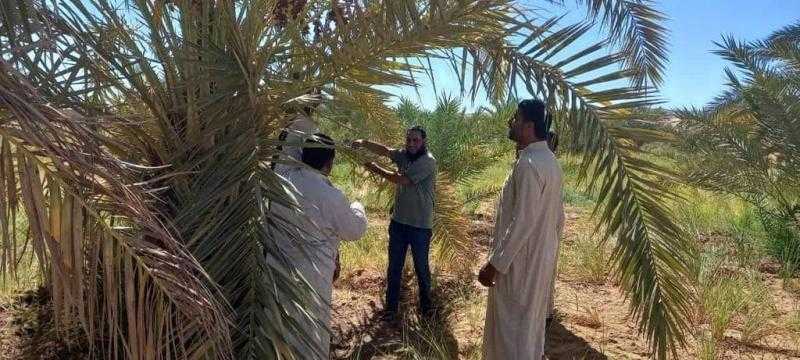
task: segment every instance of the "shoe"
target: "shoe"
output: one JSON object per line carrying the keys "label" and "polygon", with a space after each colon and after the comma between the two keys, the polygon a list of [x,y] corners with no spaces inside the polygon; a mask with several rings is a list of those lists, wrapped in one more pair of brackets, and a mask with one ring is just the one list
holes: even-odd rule
{"label": "shoe", "polygon": [[393,323],[397,321],[398,317],[397,315],[398,315],[396,311],[390,311],[384,310],[380,317],[381,321]]}
{"label": "shoe", "polygon": [[429,308],[427,309],[420,309],[420,317],[423,319],[429,320],[433,320],[437,318],[437,311],[433,308]]}

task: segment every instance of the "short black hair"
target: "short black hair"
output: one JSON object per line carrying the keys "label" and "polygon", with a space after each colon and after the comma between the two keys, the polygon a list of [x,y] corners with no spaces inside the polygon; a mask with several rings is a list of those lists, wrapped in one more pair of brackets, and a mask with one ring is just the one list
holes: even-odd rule
{"label": "short black hair", "polygon": [[522,116],[523,120],[531,122],[534,124],[535,133],[538,138],[542,139],[546,139],[549,128],[548,117],[546,114],[546,107],[545,103],[537,99],[528,99],[520,102],[518,106],[518,110]]}
{"label": "short black hair", "polygon": [[303,148],[301,158],[302,162],[311,167],[317,170],[321,170],[328,162],[333,160],[335,156],[335,150],[333,147],[336,143],[330,137],[322,133],[316,133],[313,137],[306,140],[306,144],[314,144],[327,145],[332,147],[321,147],[316,146]]}
{"label": "short black hair", "polygon": [[426,139],[426,133],[425,129],[421,126],[419,124],[408,129],[407,131],[416,131],[419,133],[420,133],[422,139]]}

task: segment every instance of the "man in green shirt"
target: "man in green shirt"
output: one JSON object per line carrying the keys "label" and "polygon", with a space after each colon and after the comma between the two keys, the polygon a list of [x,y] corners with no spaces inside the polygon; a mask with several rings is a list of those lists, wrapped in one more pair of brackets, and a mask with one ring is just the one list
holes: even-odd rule
{"label": "man in green shirt", "polygon": [[436,160],[426,149],[426,133],[422,127],[416,126],[407,130],[405,149],[393,149],[381,144],[366,140],[356,140],[353,144],[353,148],[364,148],[375,154],[390,158],[397,167],[397,171],[386,170],[372,161],[364,165],[368,170],[396,184],[396,188],[389,230],[388,262],[385,313],[386,321],[395,318],[399,306],[402,272],[408,247],[410,245],[419,288],[420,311],[424,316],[432,315],[433,307],[430,295],[431,278],[428,258],[432,233],[436,168]]}

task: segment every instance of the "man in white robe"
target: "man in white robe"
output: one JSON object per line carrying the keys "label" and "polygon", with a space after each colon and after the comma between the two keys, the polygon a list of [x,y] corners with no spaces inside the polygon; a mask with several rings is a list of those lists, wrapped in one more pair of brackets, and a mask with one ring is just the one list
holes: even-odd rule
{"label": "man in white robe", "polygon": [[[557,275],[557,263],[560,246],[560,242],[563,234],[563,229],[565,221],[565,216],[563,210],[559,222],[559,227],[557,233],[558,244],[556,250],[556,257],[555,270],[552,277],[551,284],[551,290],[548,303],[548,308],[546,322],[548,325],[555,316],[555,306],[554,302],[555,296],[555,283]],[[555,154],[556,154],[558,146],[558,134],[550,130],[547,135],[547,141],[549,149]]]}
{"label": "man in white robe", "polygon": [[[333,148],[309,147],[302,150],[301,160],[306,166],[291,167],[287,166],[279,168],[278,173],[289,182],[302,211],[307,217],[301,230],[306,235],[302,241],[292,241],[288,239],[281,239],[281,246],[286,256],[298,269],[304,278],[320,296],[315,306],[317,323],[312,321],[300,311],[293,314],[313,338],[317,349],[308,349],[305,344],[295,344],[298,348],[303,349],[302,358],[315,359],[329,359],[330,333],[328,329],[331,318],[332,284],[335,276],[340,241],[350,241],[360,239],[367,230],[367,219],[363,205],[358,202],[350,203],[342,191],[333,186],[328,179],[333,165],[335,153]],[[315,134],[317,138],[333,146],[332,140],[323,134]],[[290,214],[286,209],[278,205],[275,210]]]}
{"label": "man in white robe", "polygon": [[488,261],[479,273],[479,281],[489,288],[484,337],[483,357],[490,360],[538,360],[544,357],[545,325],[558,245],[558,232],[563,220],[562,189],[562,171],[546,141],[547,125],[544,103],[536,100],[525,100],[520,103],[513,119],[509,123],[509,137],[517,143],[519,155],[512,172],[505,184],[497,211],[493,242]]}

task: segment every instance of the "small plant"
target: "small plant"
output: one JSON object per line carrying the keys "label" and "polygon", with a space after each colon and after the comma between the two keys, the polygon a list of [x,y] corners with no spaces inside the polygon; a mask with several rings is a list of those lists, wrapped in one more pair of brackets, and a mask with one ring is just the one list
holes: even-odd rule
{"label": "small plant", "polygon": [[717,341],[711,336],[704,335],[699,341],[697,357],[701,360],[717,360],[719,357],[717,353]]}
{"label": "small plant", "polygon": [[800,268],[800,242],[798,242],[798,247],[789,247],[784,249],[779,257],[779,261],[781,262],[781,268],[778,275],[781,278],[784,289],[788,289],[791,282]]}
{"label": "small plant", "polygon": [[772,326],[770,320],[775,314],[775,308],[769,293],[769,289],[759,280],[752,281],[749,289],[742,294],[743,298],[746,303],[741,312],[741,324],[742,342],[750,344],[757,343],[760,339],[769,334],[772,330]]}
{"label": "small plant", "polygon": [[747,206],[739,213],[731,218],[728,231],[730,231],[732,243],[735,251],[734,256],[739,266],[745,268],[754,266],[762,256],[763,243],[766,235],[755,208],[751,206]]}
{"label": "small plant", "polygon": [[701,299],[706,317],[709,322],[712,337],[716,340],[722,339],[725,332],[730,326],[735,314],[743,307],[744,301],[741,295],[744,290],[744,285],[740,278],[727,278],[721,280],[716,284],[710,287]]}
{"label": "small plant", "polygon": [[594,329],[598,329],[602,327],[604,323],[599,311],[596,307],[592,306],[583,306],[584,314],[582,314],[575,316],[574,321],[576,324]]}
{"label": "small plant", "polygon": [[608,250],[604,244],[595,240],[589,236],[579,236],[573,245],[574,257],[574,266],[576,267],[579,280],[594,283],[601,284],[605,282],[609,271],[608,256]]}
{"label": "small plant", "polygon": [[796,335],[796,337],[800,338],[800,310],[795,310],[789,317],[786,324],[787,329],[792,333]]}

